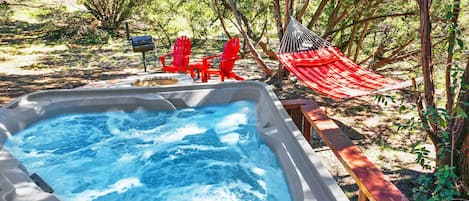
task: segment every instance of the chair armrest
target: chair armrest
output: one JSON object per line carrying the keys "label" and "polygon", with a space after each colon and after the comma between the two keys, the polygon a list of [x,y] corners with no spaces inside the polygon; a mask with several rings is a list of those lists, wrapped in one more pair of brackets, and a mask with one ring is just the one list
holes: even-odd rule
{"label": "chair armrest", "polygon": [[185,60],[189,61],[189,60],[192,55],[190,54],[186,55],[184,57]]}
{"label": "chair armrest", "polygon": [[219,57],[222,55],[220,54],[216,55],[207,56],[202,58],[202,61],[204,65],[205,66],[207,67],[205,68],[209,68],[211,65],[213,57],[214,58]]}
{"label": "chair armrest", "polygon": [[163,58],[167,57],[174,54],[172,53],[174,52],[172,52],[162,55],[159,56],[160,59]]}
{"label": "chair armrest", "polygon": [[222,60],[221,62],[225,62],[239,59],[242,58],[240,56],[236,55],[236,56]]}
{"label": "chair armrest", "polygon": [[184,65],[187,66],[188,66],[190,58],[190,57],[193,55],[190,54],[186,55],[183,57],[184,61]]}
{"label": "chair armrest", "polygon": [[212,59],[218,57],[222,56],[220,55],[222,54],[216,54],[218,55],[214,55],[203,57],[203,60],[207,60]]}
{"label": "chair armrest", "polygon": [[167,66],[165,64],[165,58],[171,55],[173,55],[173,52],[172,52],[159,56],[160,61],[163,67]]}

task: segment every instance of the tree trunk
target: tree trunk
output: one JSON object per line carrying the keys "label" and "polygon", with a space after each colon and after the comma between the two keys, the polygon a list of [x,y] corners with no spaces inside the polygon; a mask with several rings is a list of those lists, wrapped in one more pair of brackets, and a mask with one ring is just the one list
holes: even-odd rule
{"label": "tree trunk", "polygon": [[[350,35],[347,47],[347,56],[349,59],[352,53],[352,48],[355,41],[356,35],[358,31],[359,27],[357,26],[353,26],[352,31]],[[360,19],[360,18],[362,14],[362,12],[360,12],[359,15],[358,19]]]}
{"label": "tree trunk", "polygon": [[[431,5],[431,0],[416,0],[419,6],[420,20],[421,49],[422,49],[421,63],[423,75],[424,85],[424,94],[425,110],[436,110],[436,103],[434,97],[435,93],[433,75],[434,71],[433,69],[432,56],[431,33],[430,9]],[[421,119],[424,125],[427,129],[427,133],[432,142],[435,147],[437,160],[436,160],[438,168],[442,164],[439,157],[439,148],[438,146],[442,140],[437,136],[438,132],[438,128],[436,123],[437,117],[428,115],[430,116],[427,117],[423,115],[421,109],[419,113]]]}
{"label": "tree trunk", "polygon": [[[274,9],[273,9],[275,21],[276,23],[277,34],[280,41],[282,40],[284,33],[284,25],[286,28],[287,24],[283,25],[282,22],[282,16],[280,11],[281,9],[279,0],[274,0]],[[280,62],[278,65],[277,74],[279,75],[283,75],[284,67]],[[278,82],[276,83],[281,83],[281,80],[283,77],[276,76],[275,79],[272,80]]]}
{"label": "tree trunk", "polygon": [[[357,42],[356,48],[355,49],[353,61],[356,62],[357,62],[358,58],[363,42],[368,31],[369,22],[365,22],[363,26],[362,31]],[[370,6],[371,7],[371,11],[369,12],[367,16],[374,16],[376,12],[379,8],[383,0],[377,0],[375,4],[372,4],[370,3],[366,10],[370,10]]]}
{"label": "tree trunk", "polygon": [[275,21],[276,23],[277,34],[280,40],[282,39],[283,35],[283,28],[281,15],[280,8],[280,4],[279,0],[274,0],[274,9],[273,9]]}
{"label": "tree trunk", "polygon": [[[456,148],[457,152],[456,153],[456,162],[455,166],[457,171],[466,185],[469,185],[469,118],[460,117],[456,120],[455,127],[455,138],[457,143]],[[465,102],[469,102],[469,54],[468,56],[464,74],[463,76],[462,89],[460,90],[458,104],[466,114],[469,114],[469,105],[462,104]]]}
{"label": "tree trunk", "polygon": [[[447,101],[446,106],[447,114],[453,117],[454,99],[454,95],[455,91],[453,88],[453,81],[451,75],[454,52],[455,42],[457,38],[456,30],[458,29],[457,25],[458,17],[459,17],[460,1],[458,0],[453,0],[453,6],[451,22],[450,26],[452,27],[449,34],[448,39],[448,52],[445,73],[445,81],[446,99]],[[451,165],[454,166],[456,139],[456,134],[453,129],[455,122],[452,118],[447,125],[446,131],[451,134]]]}
{"label": "tree trunk", "polygon": [[97,0],[84,0],[83,3],[84,5],[91,13],[94,16],[100,21],[102,22],[102,27],[109,30],[114,30],[119,27],[123,20],[127,19],[132,13],[134,9],[144,2],[144,0],[136,0],[132,1],[120,0],[109,1]]}
{"label": "tree trunk", "polygon": [[259,67],[263,70],[266,75],[270,77],[273,73],[271,69],[266,65],[262,58],[258,53],[251,42],[250,41],[249,37],[243,27],[243,24],[238,10],[235,3],[235,0],[230,0],[230,6],[236,18],[237,22],[239,26],[239,29],[249,49],[251,54],[254,58]]}
{"label": "tree trunk", "polygon": [[369,24],[367,21],[363,26],[363,28],[358,41],[357,42],[357,43],[354,56],[353,61],[356,62],[357,62],[360,51],[362,45],[366,35],[367,35],[368,30],[368,26]]}
{"label": "tree trunk", "polygon": [[292,16],[293,16],[293,12],[294,8],[291,6],[294,6],[294,0],[285,0],[285,10],[284,23],[283,32],[285,32],[291,15]]}

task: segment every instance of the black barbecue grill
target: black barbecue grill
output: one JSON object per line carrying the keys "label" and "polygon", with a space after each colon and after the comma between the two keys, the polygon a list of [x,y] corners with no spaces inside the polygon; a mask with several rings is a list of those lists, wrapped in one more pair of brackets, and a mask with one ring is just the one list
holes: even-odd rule
{"label": "black barbecue grill", "polygon": [[143,36],[138,36],[132,37],[130,38],[132,46],[133,51],[136,52],[142,52],[143,61],[144,67],[144,71],[147,72],[146,59],[145,52],[147,51],[154,50],[155,46],[155,45],[151,36],[147,35]]}
{"label": "black barbecue grill", "polygon": [[128,25],[127,21],[125,24],[127,39],[131,41],[132,49],[135,52],[142,52],[143,62],[144,66],[144,70],[145,72],[147,71],[146,62],[146,58],[145,53],[146,51],[150,51],[155,49],[155,44],[153,41],[152,37],[149,35],[140,36],[130,37]]}
{"label": "black barbecue grill", "polygon": [[136,52],[143,52],[151,50],[154,50],[155,46],[155,45],[151,36],[147,35],[143,36],[139,36],[131,37],[131,42],[133,51]]}

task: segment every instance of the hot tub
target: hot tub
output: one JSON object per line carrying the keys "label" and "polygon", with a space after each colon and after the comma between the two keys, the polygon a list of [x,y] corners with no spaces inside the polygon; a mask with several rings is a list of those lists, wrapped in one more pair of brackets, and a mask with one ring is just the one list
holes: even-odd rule
{"label": "hot tub", "polygon": [[[264,83],[246,81],[215,84],[183,86],[128,88],[90,89],[70,90],[53,90],[34,93],[20,97],[0,109],[0,143],[3,144],[8,136],[12,135],[38,121],[60,114],[82,112],[102,112],[112,110],[119,110],[130,111],[140,108],[151,110],[169,110],[177,108],[184,108],[229,103],[242,100],[256,101],[257,129],[263,139],[275,154],[284,172],[292,200],[347,200],[347,198],[324,167],[307,142],[283,108],[273,92]],[[47,187],[39,181],[34,182],[26,168],[7,150],[2,148],[0,152],[0,200],[59,200],[53,193],[47,193]]]}

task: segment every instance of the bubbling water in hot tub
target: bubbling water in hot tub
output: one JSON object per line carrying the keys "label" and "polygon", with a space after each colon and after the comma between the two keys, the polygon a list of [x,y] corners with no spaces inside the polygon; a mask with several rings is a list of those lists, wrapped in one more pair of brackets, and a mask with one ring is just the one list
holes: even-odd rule
{"label": "bubbling water in hot tub", "polygon": [[63,200],[240,200],[290,200],[290,196],[284,176],[274,154],[258,135],[256,128],[256,104],[246,100],[229,104],[185,109],[174,111],[149,111],[139,110],[132,112],[114,112],[59,115],[40,122],[8,139],[5,145],[11,152],[25,164],[29,171],[38,173],[49,184]]}

